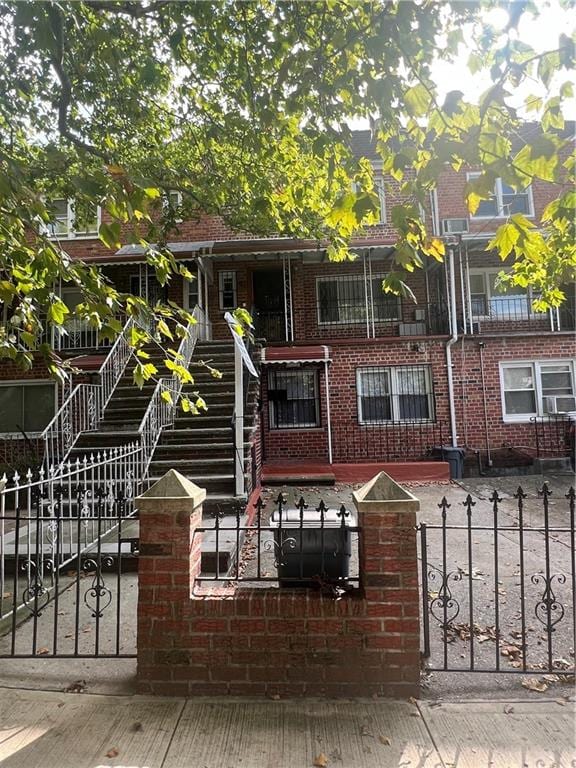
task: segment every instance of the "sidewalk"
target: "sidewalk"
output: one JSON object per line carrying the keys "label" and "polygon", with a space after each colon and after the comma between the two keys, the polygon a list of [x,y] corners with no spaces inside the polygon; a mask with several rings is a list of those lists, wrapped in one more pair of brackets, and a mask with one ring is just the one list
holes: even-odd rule
{"label": "sidewalk", "polygon": [[356,701],[203,699],[191,700],[129,696],[61,693],[5,688],[0,689],[0,765],[4,768],[129,768],[314,768],[472,768],[570,768],[576,756],[574,740],[574,705],[563,700],[492,702],[398,702],[383,700],[360,700]]}

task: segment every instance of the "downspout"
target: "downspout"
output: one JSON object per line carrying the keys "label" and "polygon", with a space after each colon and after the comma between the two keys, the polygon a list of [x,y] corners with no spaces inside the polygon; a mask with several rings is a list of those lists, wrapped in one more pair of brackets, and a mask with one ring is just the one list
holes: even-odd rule
{"label": "downspout", "polygon": [[466,335],[468,331],[467,315],[466,308],[466,300],[465,289],[464,272],[462,252],[462,247],[460,243],[458,256],[459,266],[460,280],[461,302],[463,322],[463,334]]}
{"label": "downspout", "polygon": [[446,355],[447,377],[449,405],[451,437],[451,443],[452,447],[457,447],[458,443],[457,435],[454,390],[451,349],[458,338],[457,327],[456,304],[455,270],[454,265],[454,252],[453,247],[448,247],[448,254],[449,275],[448,279],[449,297],[450,325],[451,335],[446,344]]}
{"label": "downspout", "polygon": [[328,348],[325,346],[323,347],[325,356],[324,364],[325,380],[326,402],[327,433],[328,449],[328,454],[329,464],[333,464],[332,432],[331,425],[331,412],[330,395],[329,380],[328,367],[329,363],[328,356]]}
{"label": "downspout", "polygon": [[370,320],[369,311],[367,279],[366,256],[366,252],[364,249],[363,254],[363,265],[364,287],[365,306],[366,316],[366,337],[370,339]]}
{"label": "downspout", "polygon": [[487,463],[488,467],[492,467],[493,464],[491,456],[491,452],[489,438],[488,418],[487,407],[487,402],[485,386],[485,378],[484,369],[483,350],[485,345],[485,341],[480,341],[478,344],[480,352],[480,362],[481,380],[484,411],[484,416],[485,438],[487,454]]}

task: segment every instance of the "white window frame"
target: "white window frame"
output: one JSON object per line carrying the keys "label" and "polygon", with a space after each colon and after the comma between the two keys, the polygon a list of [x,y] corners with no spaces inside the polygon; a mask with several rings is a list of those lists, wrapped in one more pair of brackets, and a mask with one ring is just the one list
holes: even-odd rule
{"label": "white window frame", "polygon": [[[521,322],[529,319],[535,314],[532,309],[533,296],[529,287],[526,293],[523,297],[526,303],[526,317],[521,317],[516,314],[512,316],[505,313],[501,315],[483,314],[478,314],[474,313],[472,303],[472,293],[470,280],[468,280],[468,285],[470,296],[470,301],[472,308],[472,316],[474,320],[491,320],[507,322]],[[520,298],[522,294],[512,295],[493,293],[491,283],[489,279],[490,275],[502,271],[497,267],[486,267],[482,268],[470,268],[469,273],[469,277],[482,275],[484,283],[484,293],[487,299],[486,306],[489,311],[492,298],[499,298],[506,299],[508,295],[510,301],[516,298]]]}
{"label": "white window frame", "polygon": [[[342,274],[327,276],[321,276],[316,278],[316,296],[317,322],[319,327],[344,326],[360,324],[365,324],[372,321],[372,315],[374,314],[374,325],[392,322],[400,322],[402,313],[400,297],[396,297],[396,304],[397,310],[394,317],[384,318],[378,318],[372,311],[375,306],[375,302],[373,302],[374,290],[370,290],[371,282],[375,280],[383,281],[387,274],[372,274],[369,278],[362,274],[355,273],[353,274]],[[348,280],[355,280],[361,283],[363,287],[363,307],[368,313],[368,317],[364,317],[355,319],[322,320],[321,315],[320,292],[320,283],[336,282],[337,286],[345,285]],[[340,302],[339,294],[336,301]],[[366,299],[366,290],[368,290],[368,296]]]}
{"label": "white window frame", "polygon": [[[384,426],[388,425],[392,426],[399,423],[406,424],[427,424],[435,422],[435,415],[433,385],[431,366],[425,364],[421,365],[383,366],[363,366],[356,369],[357,418],[360,425],[375,426],[379,425]],[[373,371],[386,372],[389,378],[391,411],[391,418],[387,420],[377,420],[365,419],[362,410],[362,385],[361,381],[363,373]],[[400,411],[399,396],[403,394],[418,394],[416,393],[400,393],[399,388],[399,381],[398,372],[407,370],[416,371],[423,371],[427,390],[423,395],[427,396],[429,416],[424,419],[400,419]]]}
{"label": "white window frame", "polygon": [[[182,193],[178,190],[168,190],[163,199],[163,203],[165,210],[170,204],[177,210],[181,208],[182,204]],[[171,204],[170,201],[171,196],[176,196],[176,202]],[[182,223],[182,218],[175,218],[175,223]]]}
{"label": "white window frame", "polygon": [[[543,367],[558,365],[569,366],[570,370],[573,396],[576,396],[576,359],[566,358],[562,359],[524,360],[500,361],[499,366],[502,418],[505,423],[526,423],[532,419],[546,416],[543,409],[543,400],[541,372]],[[524,368],[531,367],[535,393],[536,411],[531,413],[513,414],[507,414],[505,397],[506,391],[504,385],[504,373],[507,368]]]}
{"label": "white window frame", "polygon": [[318,368],[302,367],[297,368],[285,369],[278,371],[272,369],[268,370],[267,385],[269,391],[272,376],[278,373],[282,373],[289,376],[292,375],[305,374],[312,375],[314,388],[314,398],[316,414],[315,423],[307,422],[285,424],[279,425],[276,410],[276,401],[268,399],[268,406],[269,429],[278,431],[312,429],[317,429],[321,428],[321,410],[319,380],[319,372]]}
{"label": "white window frame", "polygon": [[[470,215],[470,220],[489,220],[497,218],[509,218],[511,214],[506,211],[503,202],[502,178],[497,178],[495,182],[494,197],[496,205],[496,214],[484,215],[476,213]],[[524,214],[528,218],[534,218],[534,204],[532,186],[530,183],[525,189],[527,196],[529,212]],[[471,181],[482,175],[480,171],[467,172],[467,181]],[[515,194],[523,194],[520,191]]]}
{"label": "white window frame", "polygon": [[[30,387],[44,385],[53,385],[54,389],[54,413],[48,423],[51,421],[58,410],[58,385],[52,379],[39,379],[21,380],[8,380],[0,382],[0,388],[9,386]],[[0,431],[0,437],[4,436],[9,437],[22,434],[18,429],[13,431]],[[38,437],[42,435],[44,430],[41,431],[27,432],[27,437]]]}
{"label": "white window frame", "polygon": [[[231,309],[235,309],[238,305],[238,290],[237,271],[233,270],[225,270],[220,271],[218,274],[218,284],[219,306],[220,310],[228,311]],[[233,288],[234,300],[232,306],[224,306],[223,300],[224,288],[223,284],[225,275],[233,275]]]}
{"label": "white window frame", "polygon": [[[385,183],[383,175],[380,173],[374,174],[374,190],[379,198],[379,216],[378,220],[363,226],[371,227],[380,226],[386,224],[387,216],[386,196],[385,187]],[[353,191],[357,193],[361,187],[355,182],[353,184]]]}
{"label": "white window frame", "polygon": [[59,200],[66,200],[67,206],[67,229],[66,233],[50,233],[51,225],[50,223],[43,225],[43,232],[52,240],[70,240],[75,239],[79,240],[94,239],[98,238],[98,233],[101,223],[101,205],[96,205],[96,231],[85,233],[76,233],[72,226],[74,221],[74,199],[60,197],[47,201],[48,205]]}

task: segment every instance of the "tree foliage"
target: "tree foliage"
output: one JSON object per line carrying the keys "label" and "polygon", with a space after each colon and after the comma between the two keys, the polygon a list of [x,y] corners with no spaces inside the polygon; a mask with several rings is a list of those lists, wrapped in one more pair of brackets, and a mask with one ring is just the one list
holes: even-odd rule
{"label": "tree foliage", "polygon": [[[523,14],[539,13],[531,3],[511,3],[509,27],[499,36],[482,20],[494,3],[325,0],[321,2],[209,2],[52,0],[0,3],[2,66],[0,70],[0,300],[10,306],[8,329],[0,329],[0,354],[30,366],[34,351],[41,351],[52,373],[60,371],[60,361],[40,337],[44,316],[55,329],[63,328],[69,312],[54,290],[59,281],[78,286],[85,298],[73,312],[110,336],[119,332],[118,312],[139,315],[151,312],[143,300],[119,293],[96,268],[70,259],[60,243],[41,234],[52,215],[47,202],[56,196],[75,198],[78,211],[96,201],[107,214],[98,236],[112,250],[127,242],[141,244],[162,283],[178,272],[191,277],[164,246],[177,218],[216,214],[237,231],[325,240],[332,260],[351,259],[350,239],[375,216],[378,202],[369,161],[355,157],[351,149],[351,119],[369,120],[385,171],[398,181],[408,202],[392,211],[399,241],[386,289],[407,292],[406,275],[428,258],[442,259],[444,245],[427,233],[419,210],[444,167],[477,166],[482,174],[467,186],[469,211],[491,195],[497,177],[518,190],[537,178],[556,185],[559,193],[536,226],[516,215],[501,224],[491,245],[513,261],[512,280],[539,290],[541,307],[562,301],[562,285],[574,276],[574,162],[562,115],[563,102],[573,96],[568,74],[574,63],[574,42],[562,31],[556,50],[538,54],[514,34]],[[472,76],[488,69],[492,84],[476,105],[454,90],[440,105],[432,73],[435,60],[456,58],[468,27],[475,41],[467,62]],[[514,90],[526,77],[539,82],[548,95],[529,98],[525,107],[540,118],[542,131],[526,141],[519,129],[521,120],[508,103]],[[179,190],[183,200],[180,212],[159,204],[167,190]],[[187,313],[174,307],[157,311],[188,321]],[[166,325],[157,324],[158,334],[165,337]]]}

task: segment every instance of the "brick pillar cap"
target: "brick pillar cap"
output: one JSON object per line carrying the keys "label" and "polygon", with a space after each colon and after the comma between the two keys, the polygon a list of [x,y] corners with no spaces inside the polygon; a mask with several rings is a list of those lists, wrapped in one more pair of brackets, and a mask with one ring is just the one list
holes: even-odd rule
{"label": "brick pillar cap", "polygon": [[390,512],[408,512],[419,511],[420,503],[418,499],[385,472],[380,472],[358,490],[353,492],[353,499],[358,510]]}
{"label": "brick pillar cap", "polygon": [[206,499],[206,490],[199,487],[175,470],[171,469],[145,492],[136,499],[136,502],[164,499],[171,500],[191,500],[195,508]]}

